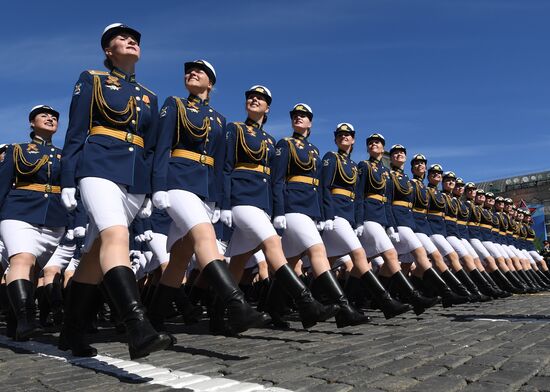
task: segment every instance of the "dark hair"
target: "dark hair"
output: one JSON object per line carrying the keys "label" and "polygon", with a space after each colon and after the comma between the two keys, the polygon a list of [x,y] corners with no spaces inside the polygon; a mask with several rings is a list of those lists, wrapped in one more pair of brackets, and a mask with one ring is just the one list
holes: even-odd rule
{"label": "dark hair", "polygon": [[114,69],[114,66],[111,60],[107,57],[106,57],[103,63],[104,63],[104,65],[107,69],[112,70]]}

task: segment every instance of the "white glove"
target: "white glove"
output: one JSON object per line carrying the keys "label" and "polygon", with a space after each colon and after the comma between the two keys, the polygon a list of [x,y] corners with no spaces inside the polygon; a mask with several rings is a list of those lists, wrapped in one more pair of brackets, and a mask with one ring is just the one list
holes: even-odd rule
{"label": "white glove", "polygon": [[224,225],[225,224],[228,227],[232,227],[232,211],[230,210],[221,210],[220,217],[220,219]]}
{"label": "white glove", "polygon": [[170,204],[169,197],[168,193],[165,191],[158,191],[153,194],[153,198],[152,200],[155,207],[161,210],[165,209],[171,206]]}
{"label": "white glove", "polygon": [[74,237],[77,238],[81,238],[85,237],[86,233],[86,228],[80,226],[74,228]]}
{"label": "white glove", "polygon": [[316,223],[317,230],[319,231],[323,231],[325,226],[325,221],[320,221]]}
{"label": "white glove", "polygon": [[135,241],[139,243],[145,242],[146,239],[144,234],[139,234],[134,237]]}
{"label": "white glove", "polygon": [[399,243],[400,242],[400,238],[398,232],[397,233],[393,227],[388,227],[386,230],[386,232],[391,241],[395,243]]}
{"label": "white glove", "polygon": [[361,237],[363,234],[364,230],[364,226],[362,225],[358,226],[357,226],[355,230],[355,235],[356,233],[357,237]]}
{"label": "white glove", "polygon": [[324,223],[324,230],[326,231],[330,231],[334,230],[334,221],[332,220],[326,220]]}
{"label": "white glove", "polygon": [[146,241],[151,241],[153,238],[153,234],[152,230],[146,230],[143,234]]}
{"label": "white glove", "polygon": [[211,220],[212,224],[216,224],[220,219],[221,215],[221,211],[220,208],[215,208],[213,211],[212,217]]}
{"label": "white glove", "polygon": [[152,210],[153,206],[150,198],[146,197],[137,215],[141,218],[149,218],[152,214]]}
{"label": "white glove", "polygon": [[129,254],[131,263],[133,264],[137,262],[138,266],[139,264],[139,260],[141,253],[140,251],[136,250],[130,250]]}
{"label": "white glove", "polygon": [[287,227],[286,217],[283,215],[281,216],[276,216],[273,221],[273,225],[275,229],[286,229]]}
{"label": "white glove", "polygon": [[71,229],[67,230],[67,231],[65,235],[65,239],[69,241],[73,240],[74,238],[74,231]]}
{"label": "white glove", "polygon": [[67,210],[71,211],[75,209],[77,205],[77,202],[75,197],[76,193],[76,188],[63,188],[61,192],[61,199],[62,203]]}

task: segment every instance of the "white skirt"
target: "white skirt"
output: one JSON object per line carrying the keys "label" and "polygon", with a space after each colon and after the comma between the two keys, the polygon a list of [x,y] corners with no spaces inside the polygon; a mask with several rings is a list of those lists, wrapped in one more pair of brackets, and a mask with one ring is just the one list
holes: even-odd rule
{"label": "white skirt", "polygon": [[[145,198],[145,194],[129,194],[124,186],[115,183],[106,179],[94,177],[85,177],[80,180],[79,184],[82,202],[86,208],[91,223],[96,226],[94,230],[88,230],[87,236],[91,236],[89,231],[96,231],[96,236],[100,232],[110,227],[117,226],[123,226],[127,227],[131,224],[142,205]],[[91,241],[95,240],[95,236]]]}
{"label": "white skirt", "polygon": [[215,203],[206,203],[193,193],[188,191],[175,189],[176,190],[169,190],[168,193],[171,206],[166,209],[171,218],[180,230],[178,234],[179,238],[173,239],[172,237],[175,231],[170,231],[168,242],[172,244],[180,238],[184,237],[194,226],[203,223],[211,223],[211,219],[213,215]]}
{"label": "white skirt", "polygon": [[469,255],[470,254],[462,242],[463,241],[459,239],[455,236],[447,236],[446,238],[449,243],[457,254],[458,254],[459,258],[462,258]]}
{"label": "white skirt", "polygon": [[479,239],[475,238],[470,238],[469,242],[479,256],[482,260],[486,259],[491,256],[487,249],[485,247]]}
{"label": "white skirt", "polygon": [[301,255],[308,249],[317,244],[322,244],[323,242],[314,221],[307,215],[299,213],[289,213],[285,215],[287,224],[287,228],[284,230],[282,238],[282,245],[284,253],[287,258],[290,258]]}
{"label": "white skirt", "polygon": [[490,255],[494,258],[504,258],[504,256],[498,249],[493,242],[489,241],[482,241],[483,246],[486,248]]}
{"label": "white skirt", "polygon": [[256,267],[259,263],[266,260],[265,256],[262,250],[259,250],[251,256],[247,262],[244,268],[247,269]]}
{"label": "white skirt", "polygon": [[429,255],[437,251],[437,248],[431,239],[424,233],[419,232],[415,232],[415,234],[420,241],[422,245],[425,249],[428,255]]}
{"label": "white skirt", "polygon": [[347,254],[340,257],[339,257],[332,263],[331,268],[333,270],[348,262],[350,262],[352,261],[350,256]]}
{"label": "white skirt", "polygon": [[159,233],[152,233],[152,239],[147,243],[149,248],[152,252],[152,256],[150,264],[151,271],[168,262],[170,258],[170,255],[167,251],[167,236],[163,234]]}
{"label": "white skirt", "polygon": [[511,249],[509,249],[507,245],[506,245],[495,243],[495,244],[501,253],[502,254],[507,258],[511,258],[516,257],[514,253]]}
{"label": "white skirt", "polygon": [[324,243],[328,257],[333,257],[345,255],[357,249],[361,248],[361,244],[349,222],[345,219],[338,217],[334,218],[334,230],[328,231],[324,231],[322,235],[322,239]]}
{"label": "white skirt", "polygon": [[79,259],[72,258],[69,263],[66,269],[64,270],[67,272],[74,272],[78,266],[80,261]]}
{"label": "white skirt", "polygon": [[45,265],[56,249],[65,232],[65,227],[59,227],[53,228],[29,224],[29,223],[17,220],[4,220],[0,222],[0,236],[3,240],[7,251],[8,259],[19,253],[29,253],[35,256],[37,264],[41,267]]}
{"label": "white skirt", "polygon": [[439,234],[433,234],[429,237],[433,242],[443,257],[444,257],[446,256],[455,251],[451,245],[443,235]]}
{"label": "white skirt", "polygon": [[479,259],[479,257],[477,253],[472,246],[469,241],[465,239],[461,239],[461,241],[467,250],[471,257],[472,257],[475,259]]}
{"label": "white skirt", "polygon": [[368,258],[380,255],[382,253],[394,248],[394,247],[385,230],[379,223],[371,221],[365,221],[363,225],[364,228],[363,235],[359,238]]}
{"label": "white skirt", "polygon": [[535,251],[531,250],[533,251],[528,251],[528,254],[532,256],[533,259],[537,262],[543,261],[545,259],[536,251]]}
{"label": "white skirt", "polygon": [[232,208],[232,214],[234,230],[229,243],[227,253],[230,257],[243,254],[257,248],[262,242],[271,237],[277,235],[275,230],[267,213],[259,208],[253,206],[241,205]]}
{"label": "white skirt", "polygon": [[59,245],[44,267],[44,268],[55,267],[59,268],[63,270],[67,267],[71,260],[73,256],[76,249],[76,244],[70,245]]}
{"label": "white skirt", "polygon": [[403,255],[411,252],[417,249],[422,247],[422,244],[411,228],[406,226],[398,226],[397,231],[399,235],[399,242],[392,242],[398,254],[399,255]]}
{"label": "white skirt", "polygon": [[521,259],[525,259],[525,255],[519,249],[513,245],[509,245],[509,248],[513,251],[516,256],[517,257]]}

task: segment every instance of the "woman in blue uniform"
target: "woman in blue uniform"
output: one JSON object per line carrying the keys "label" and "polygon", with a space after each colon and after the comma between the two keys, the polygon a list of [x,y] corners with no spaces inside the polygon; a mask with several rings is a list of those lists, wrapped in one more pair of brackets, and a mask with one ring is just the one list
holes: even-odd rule
{"label": "woman in blue uniform", "polygon": [[7,150],[4,162],[0,166],[0,235],[6,246],[10,264],[6,279],[9,302],[17,320],[15,340],[26,340],[39,330],[35,319],[34,292],[37,263],[42,267],[54,252],[64,234],[67,223],[67,214],[61,203],[60,194],[60,166],[61,150],[52,144],[52,137],[58,126],[59,113],[48,105],[34,106],[29,115],[31,130],[31,142],[11,145]]}
{"label": "woman in blue uniform", "polygon": [[318,149],[307,139],[311,131],[313,115],[311,108],[307,104],[299,103],[290,111],[293,133],[291,137],[284,138],[277,143],[273,177],[274,221],[275,228],[284,230],[282,237],[282,244],[285,256],[292,266],[303,256],[308,255],[317,287],[340,308],[336,316],[337,327],[366,323],[370,319],[356,311],[349,303],[343,291],[332,273],[324,245],[315,222],[318,222],[320,230],[330,231],[334,229],[334,216],[323,216],[321,207],[322,199],[322,192],[319,188],[319,181],[321,173],[321,162]]}
{"label": "woman in blue uniform", "polygon": [[391,290],[399,294],[401,300],[412,305],[416,314],[420,314],[437,302],[437,298],[429,298],[422,295],[412,286],[401,270],[397,253],[390,238],[398,239],[399,235],[391,224],[388,216],[391,206],[387,204],[386,189],[386,183],[389,177],[388,169],[381,162],[384,153],[385,139],[380,133],[373,133],[366,140],[369,159],[359,163],[358,167],[360,178],[357,191],[358,205],[358,222],[362,222],[360,237],[361,242],[370,261],[381,256],[383,263],[379,272],[379,278]]}
{"label": "woman in blue uniform", "polygon": [[327,152],[323,158],[321,180],[323,216],[333,218],[333,230],[324,230],[322,237],[329,260],[333,265],[342,255],[349,255],[353,264],[353,267],[347,281],[346,290],[351,287],[351,291],[362,284],[388,319],[410,310],[409,306],[400,303],[392,298],[373,272],[364,250],[354,230],[358,225],[356,221],[356,212],[357,208],[355,195],[358,176],[356,163],[350,158],[355,140],[355,129],[350,123],[340,123],[334,132],[335,143],[338,148],[337,152]]}
{"label": "woman in blue uniform", "polygon": [[162,303],[171,302],[180,287],[187,266],[194,253],[201,273],[206,278],[228,310],[228,323],[234,333],[240,333],[252,327],[263,326],[268,320],[267,316],[251,308],[233,279],[217,245],[213,224],[219,220],[222,199],[223,171],[226,143],[226,119],[210,106],[209,97],[216,80],[216,74],[212,65],[203,59],[185,63],[185,85],[190,94],[187,98],[171,97],[167,98],[160,113],[159,134],[154,166],[153,186],[155,206],[160,209],[166,209],[173,221],[169,233],[167,243],[171,256],[151,303],[151,309],[160,308]]}
{"label": "woman in blue uniform", "polygon": [[[414,261],[416,267],[411,274],[411,279],[414,283],[418,282],[420,287],[427,286],[441,296],[443,307],[449,307],[455,304],[461,304],[468,301],[467,296],[458,295],[449,287],[432,266],[427,252],[413,230],[415,225],[412,210],[414,196],[413,191],[413,185],[403,170],[406,160],[406,148],[400,144],[392,146],[390,150],[390,158],[391,164],[390,177],[391,181],[387,181],[387,190],[386,195],[391,206],[390,220],[397,229],[399,236],[399,241],[394,243],[398,255],[411,255],[410,262]],[[441,272],[447,270],[446,266]]]}
{"label": "woman in blue uniform", "polygon": [[157,109],[157,96],[135,80],[135,65],[140,57],[140,32],[116,22],[105,29],[101,38],[101,46],[106,56],[105,64],[109,71],[84,71],[75,85],[70,110],[70,118],[63,151],[61,179],[63,204],[70,210],[76,207],[75,193],[77,185],[90,219],[87,237],[87,254],[83,256],[73,278],[67,300],[67,313],[59,344],[60,349],[72,349],[73,354],[79,356],[93,356],[97,351],[85,343],[82,320],[86,319],[96,295],[96,286],[101,280],[126,328],[131,359],[142,357],[154,351],[165,349],[171,344],[170,336],[158,334],[145,316],[145,312],[140,300],[134,274],[130,268],[128,227],[140,209],[151,209],[151,204],[145,195],[151,192],[151,164],[156,137]]}
{"label": "woman in blue uniform", "polygon": [[235,228],[228,247],[228,253],[231,258],[231,268],[234,275],[239,281],[246,263],[258,249],[263,250],[267,261],[274,272],[274,278],[265,307],[272,317],[275,326],[282,327],[288,325],[281,319],[280,308],[280,297],[283,289],[296,301],[303,327],[308,328],[335,315],[335,309],[330,306],[326,307],[317,302],[288,264],[282,249],[281,240],[271,222],[273,207],[272,182],[274,159],[276,155],[275,140],[263,129],[272,100],[271,92],[264,86],[256,85],[245,91],[247,119],[244,123],[232,123],[228,126],[227,137],[227,155],[224,167],[224,200],[221,218],[225,225]]}

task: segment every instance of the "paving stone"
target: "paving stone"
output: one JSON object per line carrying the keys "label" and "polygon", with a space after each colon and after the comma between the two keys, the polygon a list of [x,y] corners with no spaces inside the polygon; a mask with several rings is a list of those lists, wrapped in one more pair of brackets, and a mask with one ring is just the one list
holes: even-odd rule
{"label": "paving stone", "polygon": [[401,391],[412,387],[417,384],[418,384],[418,380],[408,377],[398,376],[390,377],[379,380],[372,383],[369,383],[369,387],[378,388],[386,391],[393,392]]}
{"label": "paving stone", "polygon": [[484,382],[489,382],[498,384],[502,384],[513,387],[519,387],[529,380],[531,377],[531,373],[517,370],[509,370],[505,371],[498,371],[482,377],[478,380]]}
{"label": "paving stone", "polygon": [[441,376],[433,377],[423,381],[417,384],[413,387],[407,389],[407,391],[416,392],[422,392],[440,390],[438,391],[452,392],[460,390],[467,385],[466,381],[463,377],[443,375]]}
{"label": "paving stone", "polygon": [[453,369],[452,369],[445,373],[445,375],[450,376],[461,376],[469,383],[477,381],[479,378],[487,374],[494,372],[494,369],[489,367],[485,367],[478,365],[469,364],[467,361],[466,363]]}

